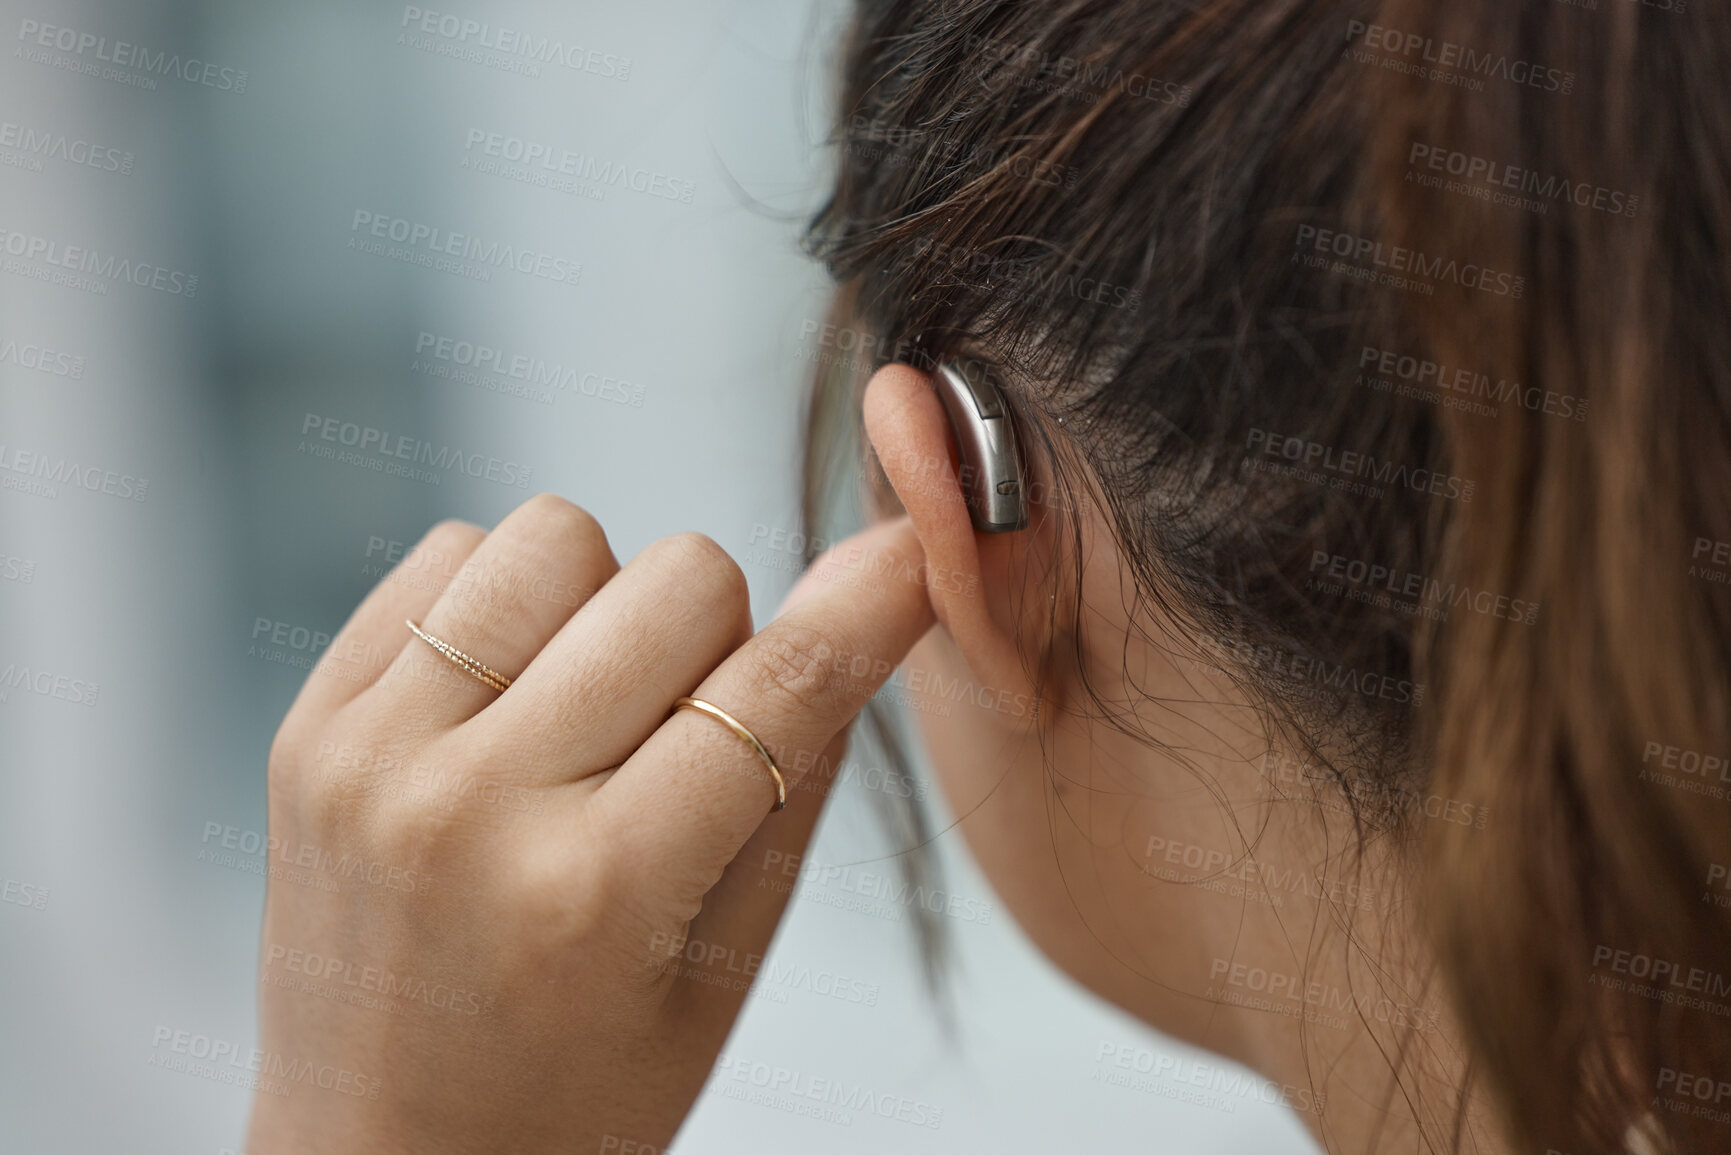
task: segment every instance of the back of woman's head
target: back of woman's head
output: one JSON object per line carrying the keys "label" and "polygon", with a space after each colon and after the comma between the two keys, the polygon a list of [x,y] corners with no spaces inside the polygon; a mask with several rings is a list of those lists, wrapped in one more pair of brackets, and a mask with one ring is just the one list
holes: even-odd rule
{"label": "back of woman's head", "polygon": [[[845,53],[839,182],[812,238],[844,286],[839,307],[885,351],[988,359],[1049,465],[1104,508],[1139,587],[1254,696],[1371,836],[1408,845],[1427,924],[1472,1055],[1524,1149],[1619,1152],[1645,1117],[1679,1151],[1723,1150],[1730,1100],[1701,1104],[1687,1087],[1731,1087],[1731,1006],[1731,770],[1731,591],[1720,583],[1731,562],[1731,165],[1731,13],[1665,0],[1516,4],[1501,0],[1222,0],[1215,2],[865,0]],[[1496,816],[1490,830],[1422,819],[1410,799],[1462,799]],[[853,396],[835,382],[819,409]],[[1654,1109],[1683,1090],[1690,1109]]]}

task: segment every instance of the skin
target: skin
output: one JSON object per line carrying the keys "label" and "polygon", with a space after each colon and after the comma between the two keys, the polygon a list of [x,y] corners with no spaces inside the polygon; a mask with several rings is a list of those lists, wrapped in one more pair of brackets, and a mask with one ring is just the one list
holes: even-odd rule
{"label": "skin", "polygon": [[[573,504],[546,495],[529,500],[489,534],[460,522],[438,525],[355,612],[297,698],[274,741],[269,763],[270,836],[306,869],[270,880],[261,948],[261,1075],[247,1146],[252,1153],[556,1151],[665,1148],[704,1082],[747,991],[680,964],[688,939],[762,956],[788,896],[766,885],[763,864],[802,852],[823,802],[822,773],[793,775],[787,808],[765,821],[776,794],[753,749],[715,720],[671,705],[692,694],[740,712],[783,765],[833,766],[843,751],[836,738],[882,679],[851,677],[835,655],[877,655],[886,674],[933,621],[922,586],[910,580],[819,586],[755,635],[739,567],[711,540],[691,533],[655,542],[621,569],[596,522]],[[855,540],[861,551],[897,572],[917,570],[921,547],[904,518]],[[405,617],[516,680],[502,695],[462,671],[409,633]]]}
{"label": "skin", "polygon": [[[1208,655],[1185,643],[1177,627],[1137,594],[1100,508],[1081,502],[1082,608],[1067,585],[1055,594],[1030,575],[1046,573],[1067,537],[1037,509],[1029,530],[1012,535],[974,535],[954,476],[955,456],[942,407],[917,370],[894,364],[877,373],[865,397],[866,427],[890,485],[925,546],[928,561],[979,580],[934,587],[934,611],[941,625],[912,649],[906,681],[944,687],[959,679],[1032,696],[1040,684],[1053,723],[1044,734],[1013,708],[979,708],[1002,697],[950,695],[947,710],[916,710],[935,772],[968,845],[1019,924],[1045,953],[1082,984],[1162,1031],[1245,1064],[1274,1082],[1324,1149],[1339,1152],[1420,1150],[1419,1118],[1434,1136],[1450,1134],[1462,1049],[1413,922],[1398,847],[1372,840],[1361,856],[1345,812],[1318,803],[1299,777],[1299,762],[1272,742],[1260,714]],[[1154,746],[1104,723],[1085,688],[1134,717]],[[1466,1150],[1499,1151],[1481,1106],[1470,1110]],[[1261,975],[1294,976],[1286,989],[1273,993]],[[1284,1013],[1232,1004],[1261,999]],[[1399,1087],[1389,1057],[1405,1055]]]}
{"label": "skin", "polygon": [[[1309,800],[1271,797],[1271,746],[1256,713],[1218,673],[1153,641],[1169,624],[1144,618],[1104,521],[1085,504],[1082,609],[1040,580],[1063,542],[1049,517],[1014,535],[976,535],[967,520],[947,418],[922,373],[894,364],[876,375],[866,394],[866,429],[903,511],[833,549],[802,578],[773,622],[754,633],[743,574],[717,545],[695,533],[660,540],[621,568],[590,515],[555,496],[531,498],[490,533],[456,521],[438,525],[353,614],[287,714],[269,755],[270,835],[305,867],[270,879],[261,947],[261,1076],[247,1146],[252,1153],[664,1149],[706,1080],[791,893],[788,868],[807,845],[852,718],[903,658],[916,684],[990,686],[996,706],[918,712],[951,809],[997,891],[1032,939],[1077,980],[1160,1029],[1249,1065],[1279,1084],[1329,1151],[1416,1151],[1416,1119],[1446,1120],[1461,1070],[1445,1006],[1427,989],[1392,850],[1373,844],[1359,862],[1340,815]],[[747,723],[787,773],[788,808],[770,816],[774,785],[752,748],[714,719],[671,707],[684,694],[711,700]],[[1251,970],[1288,975],[1332,1005],[1323,1024],[1231,1003],[1249,995],[1297,1012],[1316,1002],[1267,994]],[[461,670],[407,631],[405,617],[516,680],[502,694]],[[1134,740],[1081,711],[1083,675],[1106,700],[1130,707],[1160,746]],[[1475,1107],[1468,1150],[1493,1151]],[[1404,1090],[1396,1091],[1388,1056],[1403,1054]]]}

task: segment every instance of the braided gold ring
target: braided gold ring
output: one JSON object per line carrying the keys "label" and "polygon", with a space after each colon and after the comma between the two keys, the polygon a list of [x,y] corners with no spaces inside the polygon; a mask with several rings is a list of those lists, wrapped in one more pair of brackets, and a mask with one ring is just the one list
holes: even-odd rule
{"label": "braided gold ring", "polygon": [[510,687],[512,679],[492,669],[449,643],[426,632],[414,621],[405,619],[406,625],[418,637],[450,661],[493,689],[502,692]]}
{"label": "braided gold ring", "polygon": [[692,697],[680,697],[674,704],[673,712],[682,709],[691,709],[708,715],[720,721],[751,746],[774,780],[777,797],[776,804],[771,808],[772,812],[782,810],[786,804],[786,789],[785,780],[782,773],[767,750],[752,732],[729,713],[707,701]]}

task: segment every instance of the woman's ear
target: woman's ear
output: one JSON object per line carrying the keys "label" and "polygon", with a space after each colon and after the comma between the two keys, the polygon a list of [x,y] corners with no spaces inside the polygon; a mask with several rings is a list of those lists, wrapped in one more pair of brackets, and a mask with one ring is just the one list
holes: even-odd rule
{"label": "woman's ear", "polygon": [[[943,406],[927,375],[905,364],[890,364],[875,372],[864,395],[864,427],[886,477],[910,519],[925,551],[928,568],[927,588],[937,620],[951,636],[978,682],[1034,698],[1034,687],[1017,642],[1030,646],[1030,657],[1044,658],[1051,605],[1046,589],[1032,583],[1045,569],[1027,564],[1037,555],[1039,534],[1048,528],[1034,512],[1028,529],[1002,534],[984,534],[974,531],[965,498],[954,434]],[[1050,705],[1056,686],[1045,678],[1041,691]]]}

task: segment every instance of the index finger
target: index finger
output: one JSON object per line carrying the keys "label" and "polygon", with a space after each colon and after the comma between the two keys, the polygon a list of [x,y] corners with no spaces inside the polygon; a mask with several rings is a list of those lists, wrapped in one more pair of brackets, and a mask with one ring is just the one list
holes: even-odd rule
{"label": "index finger", "polygon": [[[693,695],[722,709],[747,727],[777,761],[791,796],[799,785],[795,751],[821,751],[850,722],[935,620],[925,583],[924,550],[906,517],[878,525],[841,543],[817,560],[796,590],[797,600],[704,679]],[[668,718],[595,794],[592,804],[610,832],[610,842],[640,868],[647,887],[691,912],[769,813],[777,798],[773,778],[750,745],[716,718],[681,709]],[[816,808],[787,809],[775,817],[815,823]]]}

